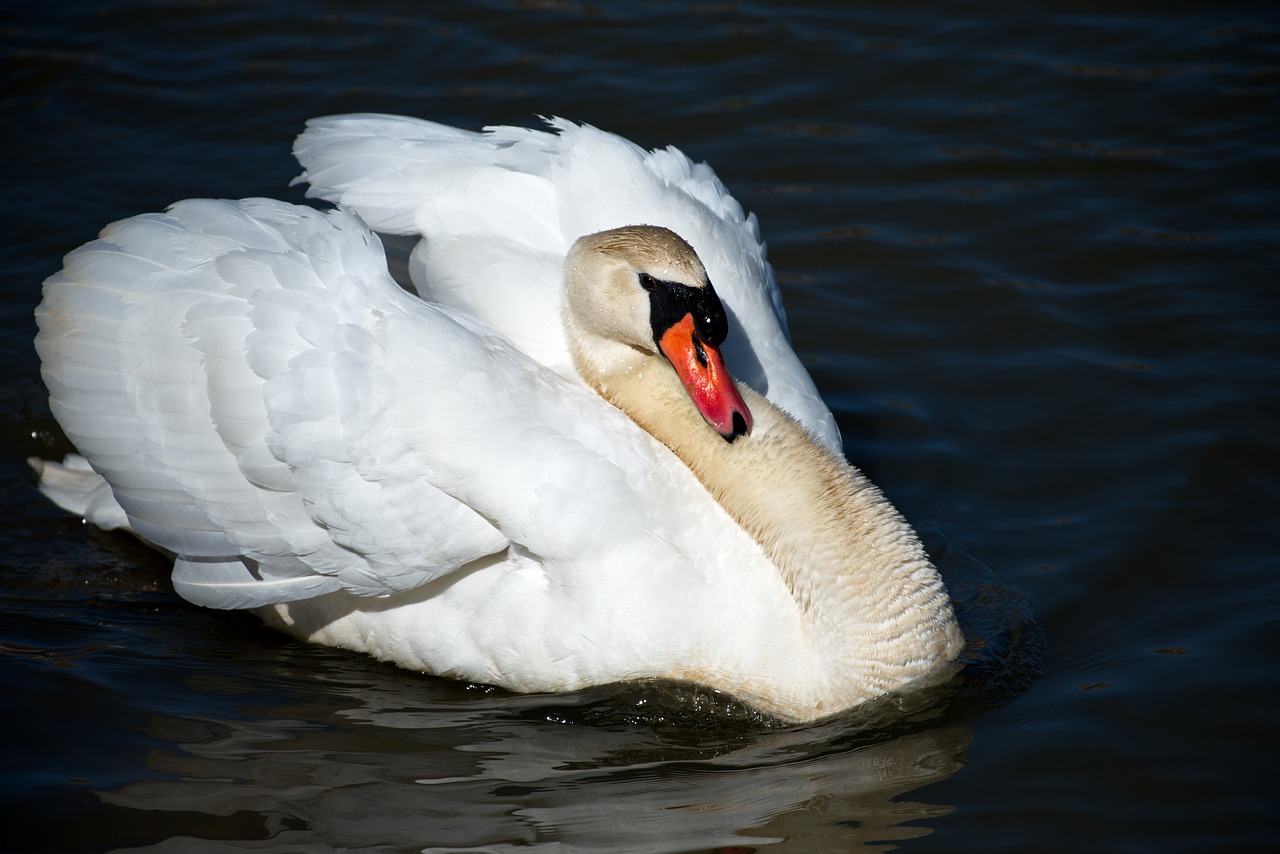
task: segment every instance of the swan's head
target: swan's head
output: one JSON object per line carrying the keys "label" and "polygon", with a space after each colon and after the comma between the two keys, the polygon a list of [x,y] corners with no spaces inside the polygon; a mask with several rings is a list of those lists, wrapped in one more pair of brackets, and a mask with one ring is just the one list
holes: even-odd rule
{"label": "swan's head", "polygon": [[671,364],[693,403],[707,423],[729,442],[751,431],[752,417],[723,362],[719,348],[729,332],[726,313],[708,278],[704,266],[690,245],[669,229],[652,226],[626,226],[581,237],[571,248],[565,262],[565,324],[580,370],[606,385],[610,373],[629,370],[636,355],[660,354]]}

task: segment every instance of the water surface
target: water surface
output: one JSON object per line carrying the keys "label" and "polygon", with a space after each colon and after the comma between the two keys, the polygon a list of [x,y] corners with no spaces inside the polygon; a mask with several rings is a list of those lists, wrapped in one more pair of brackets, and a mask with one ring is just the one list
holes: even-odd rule
{"label": "water surface", "polygon": [[[449,850],[527,845],[562,850],[1204,851],[1261,849],[1280,832],[1273,774],[1280,583],[1272,528],[1280,496],[1280,321],[1276,260],[1280,237],[1280,16],[1265,3],[878,3],[489,2],[432,4],[369,2],[53,3],[6,10],[3,30],[4,288],[0,301],[4,567],[1,573],[0,847],[26,851]],[[288,148],[307,116],[365,110],[407,113],[469,127],[562,115],[709,161],[743,204],[757,213],[785,294],[794,341],[839,420],[847,450],[918,528],[956,595],[972,645],[955,684],[808,727],[772,727],[718,697],[661,686],[621,686],[559,697],[523,697],[407,673],[352,654],[295,644],[242,615],[199,610],[173,596],[162,560],[126,538],[90,530],[41,500],[23,460],[68,450],[48,412],[31,342],[41,280],[107,222],[194,196],[301,198]]]}

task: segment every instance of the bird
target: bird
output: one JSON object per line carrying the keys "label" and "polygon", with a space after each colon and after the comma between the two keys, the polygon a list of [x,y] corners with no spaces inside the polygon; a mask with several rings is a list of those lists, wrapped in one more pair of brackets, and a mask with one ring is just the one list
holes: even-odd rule
{"label": "bird", "polygon": [[[306,641],[362,652],[411,670],[521,692],[565,692],[614,683],[668,679],[718,691],[780,721],[803,723],[838,714],[872,699],[936,683],[955,673],[963,639],[947,589],[911,526],[843,452],[834,419],[790,344],[780,295],[757,225],[709,168],[673,148],[650,150],[590,125],[549,118],[545,128],[493,127],[472,131],[407,117],[357,114],[311,119],[293,146],[312,205],[264,199],[192,199],[111,224],[44,282],[36,342],[51,411],[76,449],[61,462],[33,460],[45,495],[100,527],[124,529],[173,558],[173,589],[196,606],[253,610],[265,623]],[[407,282],[393,278],[381,234],[408,237]]]}

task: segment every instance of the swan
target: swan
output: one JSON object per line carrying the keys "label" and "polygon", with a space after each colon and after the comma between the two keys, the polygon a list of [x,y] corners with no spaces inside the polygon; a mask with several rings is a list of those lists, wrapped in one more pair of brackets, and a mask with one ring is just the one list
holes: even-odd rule
{"label": "swan", "polygon": [[[266,623],[304,640],[364,652],[409,669],[525,692],[556,692],[630,680],[671,679],[720,690],[782,721],[807,722],[951,675],[963,643],[949,596],[910,525],[840,450],[834,422],[787,341],[782,306],[756,228],[710,170],[672,149],[650,152],[595,128],[554,119],[550,131],[494,127],[478,133],[400,117],[358,115],[312,120],[295,145],[310,195],[337,203],[327,211],[270,200],[189,200],[112,224],[45,282],[36,342],[53,413],[78,451],[60,463],[34,460],[45,495],[100,527],[125,529],[173,557],[174,590],[198,606],[254,610]],[[418,240],[407,262],[412,292],[391,278],[383,245],[373,229]]]}

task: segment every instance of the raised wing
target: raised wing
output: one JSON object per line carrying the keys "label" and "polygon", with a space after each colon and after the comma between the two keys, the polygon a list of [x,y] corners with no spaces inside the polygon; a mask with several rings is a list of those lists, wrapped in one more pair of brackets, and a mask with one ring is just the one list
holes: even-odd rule
{"label": "raised wing", "polygon": [[617,136],[559,119],[549,121],[555,132],[496,126],[477,133],[404,117],[362,114],[313,119],[294,145],[310,194],[353,209],[377,231],[424,237],[411,258],[410,273],[421,294],[482,320],[543,364],[567,376],[573,371],[559,321],[562,258],[580,235],[628,224],[664,225],[686,238],[700,255],[735,328],[724,348],[733,374],[797,417],[832,449],[841,450],[836,423],[790,345],[780,295],[753,215],[746,215],[707,164],[695,164],[675,148],[648,152]]}

